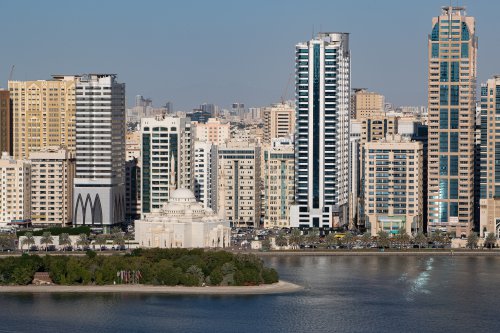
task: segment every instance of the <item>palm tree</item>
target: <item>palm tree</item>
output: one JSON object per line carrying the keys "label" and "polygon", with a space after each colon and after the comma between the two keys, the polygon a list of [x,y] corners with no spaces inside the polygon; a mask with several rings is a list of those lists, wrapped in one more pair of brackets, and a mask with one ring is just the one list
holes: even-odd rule
{"label": "palm tree", "polygon": [[288,241],[284,234],[283,233],[279,233],[275,239],[275,242],[276,246],[281,247],[279,248],[284,247],[288,245]]}
{"label": "palm tree", "polygon": [[290,236],[289,241],[293,248],[296,248],[302,243],[303,237],[301,234],[301,231],[298,229],[293,229]]}
{"label": "palm tree", "polygon": [[59,236],[59,245],[63,247],[63,251],[64,250],[68,247],[71,246],[72,242],[70,237],[68,233],[61,233]]}
{"label": "palm tree", "polygon": [[476,248],[478,243],[479,239],[476,233],[472,232],[471,231],[469,235],[467,238],[467,242],[466,246],[472,249]]}
{"label": "palm tree", "polygon": [[377,234],[377,246],[383,248],[390,247],[390,241],[389,234],[386,232],[382,230],[380,230]]}
{"label": "palm tree", "polygon": [[369,243],[370,245],[372,241],[372,238],[370,232],[365,232],[361,237],[361,242],[365,248],[368,247]]}
{"label": "palm tree", "polygon": [[337,240],[334,233],[330,232],[325,238],[325,242],[328,247],[330,247],[337,244]]}
{"label": "palm tree", "polygon": [[423,248],[421,247],[427,245],[428,241],[427,237],[421,232],[419,232],[414,238],[414,243],[419,246],[419,249]]}
{"label": "palm tree", "polygon": [[437,248],[441,247],[445,242],[445,238],[446,238],[440,230],[436,230],[435,232],[431,234],[430,239],[430,240],[435,246]]}
{"label": "palm tree", "polygon": [[319,239],[320,233],[318,228],[314,228],[310,230],[309,230],[307,235],[306,236],[306,241],[309,245],[313,245],[319,242]]}
{"label": "palm tree", "polygon": [[494,233],[489,232],[484,241],[484,246],[491,249],[491,248],[495,247],[497,239]]}
{"label": "palm tree", "polygon": [[15,241],[12,234],[3,234],[1,235],[0,236],[0,248],[2,251],[7,249],[8,250],[13,250],[15,247]]}
{"label": "palm tree", "polygon": [[125,242],[124,236],[120,233],[118,233],[113,235],[113,244],[119,246],[119,247],[124,246]]}
{"label": "palm tree", "polygon": [[22,247],[25,245],[29,246],[28,247],[28,252],[29,252],[31,245],[32,247],[35,243],[35,239],[34,236],[32,232],[26,232],[24,236],[25,237],[22,241],[21,246]]}
{"label": "palm tree", "polygon": [[53,238],[51,234],[51,232],[44,232],[42,235],[40,242],[43,244],[45,244],[45,249],[47,252],[48,248],[48,244],[49,245],[53,244]]}
{"label": "palm tree", "polygon": [[80,234],[76,242],[76,244],[79,248],[81,246],[83,247],[87,246],[89,243],[88,238],[86,234],[82,233],[83,234]]}
{"label": "palm tree", "polygon": [[98,234],[95,240],[95,244],[97,244],[100,250],[106,243],[106,236],[102,234]]}
{"label": "palm tree", "polygon": [[347,232],[343,239],[344,243],[349,250],[351,249],[353,244],[355,240],[355,239],[354,235],[350,232]]}

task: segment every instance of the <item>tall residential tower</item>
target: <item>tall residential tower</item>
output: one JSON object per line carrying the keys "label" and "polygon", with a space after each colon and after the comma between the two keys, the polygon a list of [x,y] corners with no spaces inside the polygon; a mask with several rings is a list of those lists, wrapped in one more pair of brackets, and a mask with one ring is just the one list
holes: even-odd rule
{"label": "tall residential tower", "polygon": [[432,19],[433,28],[428,40],[429,72],[428,91],[429,139],[428,162],[428,232],[442,230],[458,236],[467,235],[473,226],[474,216],[474,145],[476,70],[476,59],[478,40],[475,34],[475,18],[466,15],[464,7],[442,7],[441,15]]}
{"label": "tall residential tower", "polygon": [[332,227],[337,225],[334,216],[340,216],[340,225],[347,224],[347,210],[349,186],[349,131],[350,69],[349,35],[345,33],[320,33],[310,41],[296,44],[296,102],[295,175],[296,182],[295,191],[296,205],[290,209],[291,227]]}

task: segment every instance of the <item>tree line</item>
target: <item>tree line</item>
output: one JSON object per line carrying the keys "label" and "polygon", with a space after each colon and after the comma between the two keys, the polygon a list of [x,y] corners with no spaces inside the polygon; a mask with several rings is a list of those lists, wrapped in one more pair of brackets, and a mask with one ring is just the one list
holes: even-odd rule
{"label": "tree line", "polygon": [[36,272],[48,272],[54,283],[62,285],[106,285],[115,284],[121,281],[117,275],[121,271],[140,271],[141,279],[139,283],[149,285],[169,285],[200,286],[204,285],[219,286],[238,286],[268,284],[278,282],[279,276],[275,269],[264,266],[262,260],[252,254],[235,254],[224,251],[206,251],[202,249],[135,249],[131,254],[106,256],[98,255],[93,251],[87,251],[86,256],[43,256],[23,254],[19,257],[11,257],[0,259],[0,285],[26,285],[31,283]]}

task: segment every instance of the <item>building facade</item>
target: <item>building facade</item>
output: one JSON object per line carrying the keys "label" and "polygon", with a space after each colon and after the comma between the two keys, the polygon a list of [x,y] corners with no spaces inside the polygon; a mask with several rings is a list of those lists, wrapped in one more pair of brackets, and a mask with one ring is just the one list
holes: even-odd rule
{"label": "building facade", "polygon": [[[349,136],[350,70],[349,34],[345,33],[320,33],[308,42],[296,44],[296,136],[295,140],[296,206],[291,207],[291,227],[331,227],[348,224],[349,158]],[[335,216],[340,217],[339,222],[335,222]]]}
{"label": "building facade", "polygon": [[161,208],[156,208],[150,213],[144,214],[143,218],[135,222],[135,231],[136,239],[140,247],[153,248],[225,248],[230,246],[231,242],[231,230],[227,222],[220,218],[210,209],[204,208],[201,204],[196,202],[193,192],[189,190],[181,188],[173,191],[167,203],[164,203]]}
{"label": "building facade", "polygon": [[264,157],[264,195],[262,204],[263,208],[264,216],[263,220],[264,228],[286,228],[290,227],[290,219],[289,208],[294,202],[294,169],[294,147],[293,140],[285,138],[279,139],[272,139],[270,146],[265,148],[263,153]]}
{"label": "building facade", "polygon": [[205,123],[195,123],[193,127],[194,139],[198,141],[214,143],[214,144],[219,145],[224,144],[230,137],[231,131],[229,122],[223,124],[219,119],[215,118],[211,118]]}
{"label": "building facade", "polygon": [[351,98],[352,98],[351,111],[351,116],[356,119],[366,117],[379,116],[383,116],[385,112],[385,97],[382,95],[374,92],[370,92],[365,89],[361,88],[359,89],[354,89],[354,93]]}
{"label": "building facade", "polygon": [[13,155],[15,159],[27,159],[30,153],[44,147],[62,146],[72,153],[75,153],[75,83],[75,76],[59,76],[55,75],[52,80],[26,81],[9,81],[8,84],[13,111]]}
{"label": "building facade", "polygon": [[10,105],[10,94],[8,90],[0,90],[0,152],[8,152],[9,155],[12,155],[13,148],[12,144],[13,126],[13,122],[12,111]]}
{"label": "building facade", "polygon": [[212,143],[208,142],[194,141],[194,164],[193,168],[194,182],[194,193],[196,198],[205,208],[209,208],[216,212],[217,212],[217,202],[218,188],[217,184],[218,162],[218,146]]}
{"label": "building facade", "polygon": [[475,18],[466,15],[464,7],[443,7],[440,16],[432,18],[433,29],[428,39],[429,70],[428,99],[429,144],[428,161],[428,232],[439,230],[447,232],[458,237],[468,235],[473,226],[474,215],[474,138],[477,64],[476,59],[478,40],[475,34]]}
{"label": "building facade", "polygon": [[271,143],[272,138],[276,138],[287,137],[295,133],[295,111],[294,107],[288,104],[284,103],[278,103],[262,109],[262,115],[264,127],[264,143]]}
{"label": "building facade", "polygon": [[364,192],[365,192],[364,209],[366,216],[366,226],[373,236],[380,231],[384,231],[390,234],[396,234],[403,230],[408,234],[414,235],[418,232],[423,231],[423,150],[422,143],[413,141],[409,138],[398,135],[388,135],[386,139],[365,143],[366,154]]}
{"label": "building facade", "polygon": [[47,147],[35,152],[31,152],[29,158],[31,165],[31,221],[32,225],[37,227],[66,226],[72,223],[73,199],[73,183],[75,175],[75,160],[73,155],[65,149],[57,147]]}
{"label": "building facade", "polygon": [[232,227],[260,227],[261,203],[261,176],[260,172],[261,168],[261,148],[258,143],[250,141],[244,141],[230,140],[224,145],[219,146],[218,151],[218,212],[229,222]]}
{"label": "building facade", "polygon": [[74,224],[101,227],[107,230],[113,225],[125,223],[125,186],[124,182],[125,172],[125,84],[117,81],[115,74],[85,74],[77,77],[76,92],[76,175],[74,183]]}
{"label": "building facade", "polygon": [[191,123],[189,118],[181,117],[158,117],[156,118],[142,118],[141,123],[142,142],[141,149],[141,202],[142,213],[149,213],[154,209],[158,209],[162,207],[164,203],[168,201],[170,193],[177,188],[181,188],[192,189],[193,180],[192,169],[192,142]]}
{"label": "building facade", "polygon": [[500,136],[496,134],[500,129],[500,119],[497,115],[500,111],[500,76],[496,76],[481,86],[481,137],[480,160],[480,235],[484,236],[489,233],[493,233],[498,237],[500,230]]}
{"label": "building facade", "polygon": [[31,166],[28,160],[15,160],[9,156],[7,152],[3,152],[0,161],[0,227],[4,227],[8,225],[29,225],[31,217]]}

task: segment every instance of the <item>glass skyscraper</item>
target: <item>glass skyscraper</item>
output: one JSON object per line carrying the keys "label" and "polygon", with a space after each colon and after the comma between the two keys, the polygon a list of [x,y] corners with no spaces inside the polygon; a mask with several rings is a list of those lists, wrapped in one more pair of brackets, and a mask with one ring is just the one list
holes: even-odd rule
{"label": "glass skyscraper", "polygon": [[442,7],[441,15],[432,19],[432,31],[428,39],[429,73],[428,89],[429,131],[428,170],[428,232],[439,230],[448,232],[459,237],[468,234],[472,228],[474,219],[474,145],[476,70],[477,38],[475,34],[475,18],[466,15],[464,7]]}
{"label": "glass skyscraper", "polygon": [[291,209],[291,227],[334,227],[347,223],[347,213],[349,178],[349,111],[350,89],[350,62],[349,35],[345,33],[319,33],[314,39],[296,45],[296,117],[295,158],[296,204]]}

